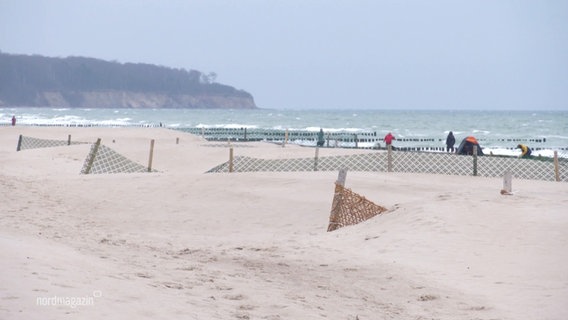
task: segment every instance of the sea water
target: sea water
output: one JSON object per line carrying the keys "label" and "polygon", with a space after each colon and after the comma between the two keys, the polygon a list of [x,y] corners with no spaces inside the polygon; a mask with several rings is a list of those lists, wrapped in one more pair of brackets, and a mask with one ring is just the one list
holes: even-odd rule
{"label": "sea water", "polygon": [[353,109],[337,110],[258,109],[253,110],[187,109],[86,109],[64,108],[0,108],[0,124],[6,125],[10,123],[12,116],[16,116],[18,125],[67,125],[120,126],[162,126],[173,129],[202,127],[203,128],[235,128],[296,130],[317,131],[321,128],[326,132],[349,132],[354,133],[375,132],[378,137],[383,137],[387,132],[392,132],[399,142],[413,140],[432,140],[436,146],[444,146],[445,137],[452,130],[456,138],[456,147],[465,136],[475,136],[483,147],[500,154],[514,154],[520,152],[514,150],[518,143],[524,143],[536,150],[540,150],[544,156],[549,156],[553,150],[568,151],[568,111],[490,111],[486,110],[472,111],[448,110],[357,110]]}

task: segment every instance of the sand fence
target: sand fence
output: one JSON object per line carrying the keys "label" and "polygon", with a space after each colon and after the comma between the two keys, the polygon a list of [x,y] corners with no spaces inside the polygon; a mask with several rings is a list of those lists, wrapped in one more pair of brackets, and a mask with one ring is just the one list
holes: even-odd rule
{"label": "sand fence", "polygon": [[[229,150],[228,161],[212,168],[206,173],[241,172],[286,172],[309,171],[336,171],[345,168],[351,171],[378,172],[428,173],[435,174],[494,177],[502,177],[505,172],[510,171],[516,179],[520,179],[568,182],[568,160],[555,154],[555,158],[539,158],[521,159],[513,157],[493,156],[466,156],[449,153],[423,152],[413,152],[394,150],[366,150],[361,153],[342,155],[325,155],[327,148],[313,148],[315,153],[313,157],[270,159],[257,158],[239,154],[234,152],[233,146],[228,144]],[[105,145],[101,144],[99,140],[93,144],[80,173],[85,174],[147,172],[152,171],[152,161],[153,143],[151,143],[148,166],[141,165],[123,156]],[[19,136],[17,151],[26,149],[52,147],[90,143],[88,142],[72,141],[70,134],[66,140],[52,140]]]}
{"label": "sand fence", "polygon": [[[105,145],[101,144],[101,138],[94,143],[92,143],[90,151],[86,158],[80,174],[100,174],[121,173],[152,172],[151,166],[153,149],[153,139],[151,143],[149,165],[144,166],[129,159]],[[88,144],[91,142],[72,141],[70,134],[67,140],[42,139],[20,135],[18,141],[17,151],[21,151],[31,149],[66,146],[81,144]]]}
{"label": "sand fence", "polygon": [[[380,214],[385,213],[388,209],[373,202],[345,187],[345,182],[347,170],[353,171],[388,172],[404,172],[495,177],[504,177],[504,186],[500,193],[510,195],[512,176],[523,179],[558,181],[568,182],[566,171],[566,161],[559,161],[557,156],[553,159],[522,159],[507,157],[483,156],[463,156],[445,153],[411,152],[396,151],[389,148],[387,151],[372,151],[361,153],[320,157],[320,152],[326,149],[314,148],[314,157],[265,159],[243,156],[235,156],[234,148],[229,143],[229,160],[211,169],[205,173],[262,172],[325,171],[339,171],[339,177],[335,184],[335,192],[327,231],[333,231],[343,227],[360,223]],[[103,144],[100,138],[91,146],[80,173],[89,174],[152,172],[152,163],[154,140],[151,140],[148,166],[144,166],[129,159]],[[30,149],[67,146],[90,143],[81,141],[72,141],[70,134],[66,140],[41,139],[19,135],[17,151]],[[219,147],[224,145],[212,144],[204,147]],[[254,148],[253,145],[236,145],[236,146]]]}
{"label": "sand fence", "polygon": [[329,223],[327,231],[330,232],[349,225],[354,225],[367,220],[380,214],[388,211],[385,207],[379,206],[362,196],[345,187],[345,183],[347,171],[346,169],[340,169],[338,179],[335,184],[335,191],[330,216]]}
{"label": "sand fence", "polygon": [[315,153],[314,157],[304,158],[263,159],[235,154],[232,146],[228,145],[229,151],[228,161],[210,169],[207,173],[240,172],[276,172],[309,171],[337,171],[343,168],[353,171],[420,173],[491,177],[502,177],[506,171],[512,172],[516,179],[521,179],[568,182],[568,160],[564,158],[559,158],[556,152],[554,158],[533,158],[525,159],[513,157],[495,156],[458,155],[451,153],[415,152],[392,150],[385,151],[379,150],[370,150],[365,153],[345,155],[322,156],[326,149],[314,148]]}

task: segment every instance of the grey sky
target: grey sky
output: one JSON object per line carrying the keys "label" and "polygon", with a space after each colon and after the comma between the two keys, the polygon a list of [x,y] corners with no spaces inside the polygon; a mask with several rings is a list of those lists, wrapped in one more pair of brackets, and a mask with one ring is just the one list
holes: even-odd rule
{"label": "grey sky", "polygon": [[568,0],[348,0],[342,1],[320,0],[91,0],[0,0],[0,50],[6,53],[37,54],[56,57],[83,56],[123,62],[141,62],[218,74],[217,81],[250,92],[260,108],[452,109],[545,109],[568,110]]}

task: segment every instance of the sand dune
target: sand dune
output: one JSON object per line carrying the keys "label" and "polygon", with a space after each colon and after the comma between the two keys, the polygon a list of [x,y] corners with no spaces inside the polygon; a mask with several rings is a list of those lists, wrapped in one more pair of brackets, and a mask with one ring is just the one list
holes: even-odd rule
{"label": "sand dune", "polygon": [[[301,172],[210,174],[204,172],[228,160],[229,151],[224,143],[212,143],[191,135],[159,128],[80,128],[0,127],[0,191],[2,203],[0,237],[0,319],[123,318],[173,319],[568,319],[568,185],[564,183],[522,180],[513,180],[513,196],[501,195],[502,179],[392,173],[348,172],[346,186],[391,211],[357,225],[326,233],[337,172]],[[19,134],[39,138],[65,140],[70,133],[74,141],[94,142],[100,137],[105,145],[134,161],[147,166],[150,140],[155,139],[153,167],[157,172],[84,175],[79,174],[90,148],[87,144],[15,151]],[[235,153],[263,158],[312,157],[315,149],[258,142],[235,145]],[[370,152],[341,149],[320,149],[320,155]]]}

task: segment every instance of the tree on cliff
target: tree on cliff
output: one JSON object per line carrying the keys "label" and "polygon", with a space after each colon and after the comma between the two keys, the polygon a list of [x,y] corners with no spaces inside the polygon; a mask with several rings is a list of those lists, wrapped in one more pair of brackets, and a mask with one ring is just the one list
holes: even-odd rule
{"label": "tree on cliff", "polygon": [[247,92],[214,82],[216,77],[215,73],[204,74],[195,70],[177,69],[141,63],[127,63],[111,62],[97,59],[81,57],[54,58],[35,55],[13,55],[0,52],[0,103],[9,106],[39,106],[38,97],[46,92],[56,92],[67,98],[82,92],[104,92],[111,91],[115,92],[154,93],[163,95],[218,96],[244,98],[252,99],[251,95]]}

